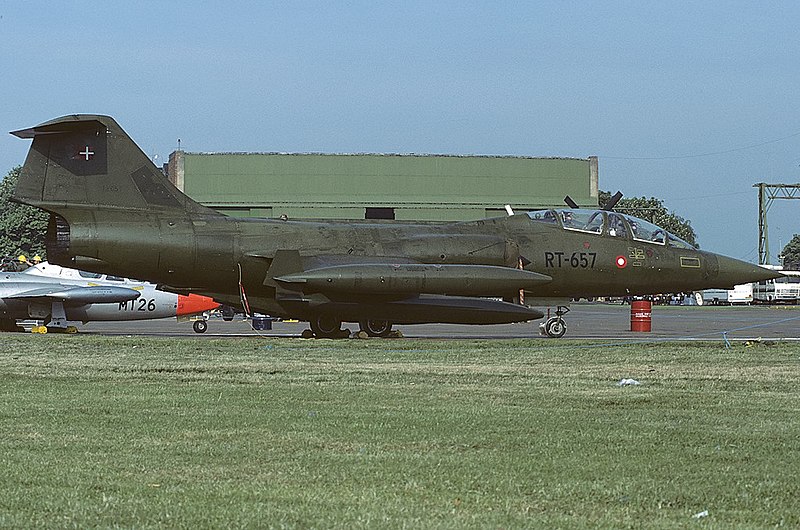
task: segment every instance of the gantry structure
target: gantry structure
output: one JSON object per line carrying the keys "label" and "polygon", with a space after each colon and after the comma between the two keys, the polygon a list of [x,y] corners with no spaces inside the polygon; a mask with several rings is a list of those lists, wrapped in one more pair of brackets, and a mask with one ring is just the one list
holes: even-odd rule
{"label": "gantry structure", "polygon": [[770,257],[768,231],[767,214],[775,199],[800,199],[800,183],[792,184],[770,184],[761,182],[752,186],[758,188],[759,210],[759,264],[764,265],[770,265]]}

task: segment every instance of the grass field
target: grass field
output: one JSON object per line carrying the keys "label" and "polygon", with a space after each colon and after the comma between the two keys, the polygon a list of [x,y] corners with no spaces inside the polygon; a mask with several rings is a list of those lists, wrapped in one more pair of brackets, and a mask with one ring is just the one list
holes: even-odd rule
{"label": "grass field", "polygon": [[[601,346],[596,343],[548,340],[470,341],[102,338],[94,336],[33,336],[0,334],[1,434],[0,527],[93,527],[486,528],[669,528],[693,526],[712,528],[800,527],[800,344],[724,345],[720,343]],[[616,386],[621,378],[636,378],[641,386]]]}

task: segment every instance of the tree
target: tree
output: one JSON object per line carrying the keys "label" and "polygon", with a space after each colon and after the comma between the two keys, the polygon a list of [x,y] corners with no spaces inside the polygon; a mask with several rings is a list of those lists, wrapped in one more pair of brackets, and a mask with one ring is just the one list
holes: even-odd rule
{"label": "tree", "polygon": [[795,234],[792,239],[783,249],[782,253],[784,269],[793,270],[800,270],[800,234]]}
{"label": "tree", "polygon": [[32,207],[11,202],[10,198],[16,186],[21,170],[19,166],[12,169],[0,183],[0,258],[14,258],[22,254],[30,257],[37,254],[45,260],[45,239],[49,216],[45,211]]}
{"label": "tree", "polygon": [[[689,221],[667,209],[662,199],[641,197],[624,198],[617,203],[613,210],[643,219],[661,227],[691,244],[698,247],[696,234]],[[600,191],[598,203],[601,208],[607,204],[611,197],[610,192]]]}

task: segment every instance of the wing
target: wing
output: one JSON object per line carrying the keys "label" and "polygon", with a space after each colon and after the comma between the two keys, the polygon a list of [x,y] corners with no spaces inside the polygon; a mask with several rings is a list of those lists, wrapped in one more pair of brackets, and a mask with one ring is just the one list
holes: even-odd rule
{"label": "wing", "polygon": [[115,303],[133,300],[139,297],[140,293],[135,290],[121,287],[109,286],[90,286],[86,287],[76,286],[65,286],[60,284],[48,285],[40,285],[36,287],[28,288],[13,294],[5,294],[4,299],[11,299],[33,301],[62,302],[68,305],[79,305],[95,303]]}
{"label": "wing", "polygon": [[487,265],[417,263],[405,258],[365,258],[361,256],[317,256],[304,260],[296,250],[275,253],[263,283],[275,287],[275,298],[284,307],[301,316],[329,313],[338,315],[342,320],[384,319],[397,323],[452,322],[480,324],[524,321],[541,318],[542,312],[525,306],[496,299],[500,297],[509,299],[519,295],[520,289],[529,289],[552,280],[549,276],[515,268]]}

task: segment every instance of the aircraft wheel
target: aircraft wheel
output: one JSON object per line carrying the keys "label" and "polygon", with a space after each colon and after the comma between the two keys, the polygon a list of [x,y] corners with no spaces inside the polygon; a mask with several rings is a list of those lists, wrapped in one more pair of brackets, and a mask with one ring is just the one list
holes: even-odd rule
{"label": "aircraft wheel", "polygon": [[363,320],[359,322],[360,330],[365,332],[372,337],[385,337],[389,336],[392,330],[392,323],[387,320]]}
{"label": "aircraft wheel", "polygon": [[566,332],[566,324],[563,319],[554,317],[547,320],[545,324],[545,332],[548,337],[555,338],[559,338],[563,337]]}
{"label": "aircraft wheel", "polygon": [[203,333],[207,330],[208,326],[207,322],[204,320],[196,320],[193,324],[193,330],[197,333]]}
{"label": "aircraft wheel", "polygon": [[341,333],[341,326],[342,322],[336,318],[330,315],[317,315],[311,320],[310,325],[315,337],[320,338],[337,338]]}

